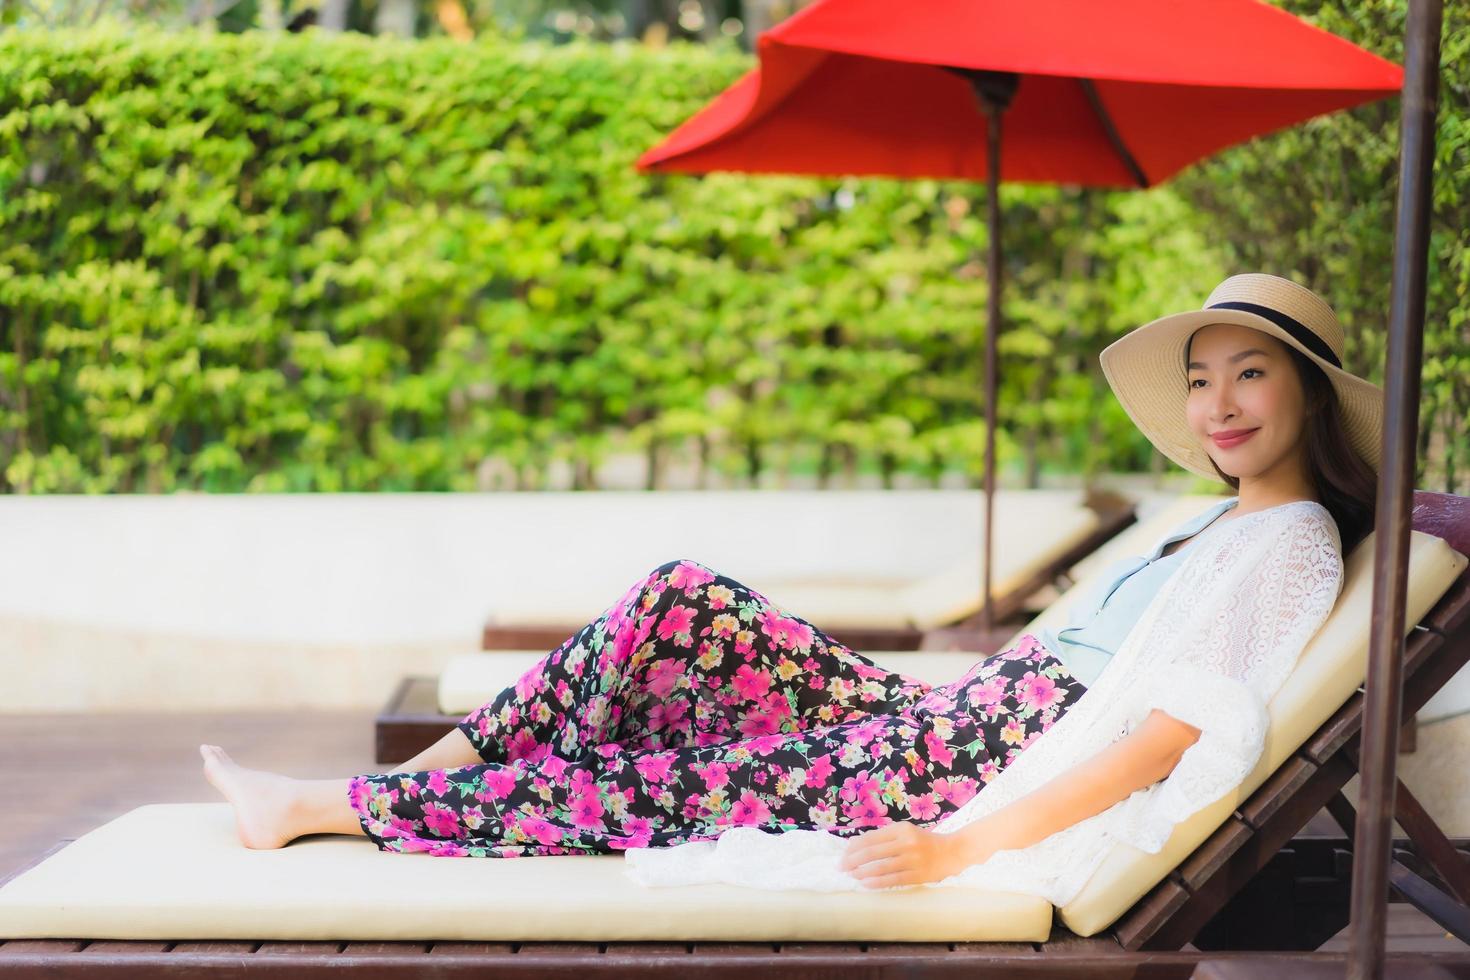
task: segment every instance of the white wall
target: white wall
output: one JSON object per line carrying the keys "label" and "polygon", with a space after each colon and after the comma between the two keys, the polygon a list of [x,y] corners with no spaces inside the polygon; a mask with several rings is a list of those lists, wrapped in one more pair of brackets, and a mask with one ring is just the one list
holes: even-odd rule
{"label": "white wall", "polygon": [[[420,494],[232,494],[3,496],[0,507],[0,711],[380,705],[404,672],[434,673],[450,654],[478,648],[481,626],[496,609],[549,616],[564,608],[580,609],[580,624],[598,616],[650,570],[672,559],[690,558],[758,589],[773,578],[853,571],[904,578],[973,552],[979,538],[981,494],[968,490],[908,491],[713,490]],[[1080,499],[1076,491],[1047,491],[1063,502]]]}

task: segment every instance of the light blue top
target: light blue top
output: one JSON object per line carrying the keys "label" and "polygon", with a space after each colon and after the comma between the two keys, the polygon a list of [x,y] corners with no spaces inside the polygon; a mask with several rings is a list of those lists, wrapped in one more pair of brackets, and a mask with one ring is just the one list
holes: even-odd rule
{"label": "light blue top", "polygon": [[1157,592],[1196,542],[1192,540],[1176,552],[1160,557],[1166,545],[1197,533],[1238,503],[1238,497],[1232,497],[1213,506],[1203,513],[1185,522],[1159,541],[1147,557],[1127,557],[1111,565],[1095,589],[1079,598],[1068,609],[1065,625],[1054,631],[1050,628],[1038,630],[1036,635],[1086,687],[1092,686]]}

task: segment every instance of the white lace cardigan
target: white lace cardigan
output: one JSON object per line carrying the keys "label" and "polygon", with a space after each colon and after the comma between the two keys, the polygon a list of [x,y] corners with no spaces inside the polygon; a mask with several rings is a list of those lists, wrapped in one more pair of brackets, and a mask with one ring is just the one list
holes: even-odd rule
{"label": "white lace cardigan", "polygon": [[[1263,749],[1270,700],[1330,612],[1341,589],[1343,568],[1339,530],[1327,509],[1315,501],[1294,501],[1211,525],[1197,536],[1184,560],[1146,608],[1094,685],[1050,728],[969,801],[930,829],[949,834],[1021,797],[1125,735],[1156,707],[1202,731],[1198,741],[1185,751],[1170,775],[1096,814],[1024,848],[1002,850],[944,880],[911,887],[969,886],[1039,895],[1060,907],[1076,896],[1116,840],[1154,854],[1164,846],[1176,824],[1228,793],[1254,768]],[[822,830],[767,832],[754,827],[734,827],[715,840],[625,851],[625,872],[641,884],[655,886],[719,882],[766,889],[859,890],[865,886],[837,865],[850,840]]]}

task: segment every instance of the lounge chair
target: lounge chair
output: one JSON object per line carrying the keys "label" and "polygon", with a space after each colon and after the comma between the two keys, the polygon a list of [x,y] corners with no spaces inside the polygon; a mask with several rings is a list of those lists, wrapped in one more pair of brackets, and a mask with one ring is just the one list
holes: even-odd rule
{"label": "lounge chair", "polygon": [[[931,629],[959,628],[975,632],[983,605],[981,556],[968,536],[958,541],[933,534],[933,525],[953,523],[933,511],[969,507],[970,495],[888,492],[879,495],[788,492],[779,506],[797,511],[800,542],[782,541],[786,553],[768,558],[759,546],[743,544],[758,535],[759,512],[744,513],[743,508],[770,506],[774,491],[709,500],[708,507],[722,518],[707,525],[714,535],[706,544],[699,523],[679,525],[681,549],[757,588],[772,601],[805,617],[853,649],[917,649]],[[999,624],[1020,609],[1027,599],[1136,520],[1134,503],[1107,491],[1007,490],[996,493],[991,587],[995,619]],[[482,631],[481,649],[553,649],[603,607],[620,582],[582,576],[570,568],[554,590],[527,586],[525,593],[500,596]],[[888,559],[876,567],[863,567],[863,557],[873,555],[925,558],[912,544],[917,533],[952,548],[935,568],[907,567]],[[853,535],[853,526],[869,530],[875,547],[847,557],[836,551]],[[805,567],[791,567],[791,551],[804,549],[821,559]],[[741,545],[726,559],[733,527],[749,528],[734,537]],[[588,536],[610,520],[599,515]],[[834,564],[847,569],[840,575],[829,571]],[[609,502],[625,508],[627,500]]]}
{"label": "lounge chair", "polygon": [[[1104,963],[1129,976],[1146,963],[1151,975],[1185,976],[1218,953],[1181,950],[1321,807],[1342,811],[1334,796],[1350,776],[1361,716],[1372,586],[1372,538],[1349,555],[1343,596],[1270,705],[1271,724],[1262,761],[1237,790],[1180,825],[1159,855],[1148,855],[1118,844],[1076,899],[1059,909],[1033,897],[966,889],[923,889],[814,895],[712,886],[645,890],[622,875],[620,854],[468,862],[379,852],[360,840],[340,836],[308,837],[274,852],[239,848],[227,804],[154,804],[136,809],[63,847],[0,887],[0,938],[0,965],[23,971],[115,971],[152,976],[216,966],[292,969],[431,969],[444,976],[489,968],[525,974],[593,970],[644,976],[749,972],[797,976],[819,971],[892,969],[915,974],[990,968],[1092,976]],[[1470,658],[1470,498],[1416,492],[1407,576],[1404,716],[1410,715]],[[1466,871],[1459,855],[1401,789],[1399,816],[1420,857],[1453,883]],[[1415,891],[1422,883],[1396,870],[1396,887]]]}

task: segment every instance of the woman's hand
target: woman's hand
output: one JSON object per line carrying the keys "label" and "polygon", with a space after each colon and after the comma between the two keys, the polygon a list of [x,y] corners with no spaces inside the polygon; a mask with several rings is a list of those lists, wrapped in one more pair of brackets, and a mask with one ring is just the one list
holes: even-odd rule
{"label": "woman's hand", "polygon": [[940,881],[962,870],[969,862],[963,861],[953,835],[937,833],[905,821],[899,821],[867,831],[850,839],[838,866],[860,880],[864,888],[880,888]]}

